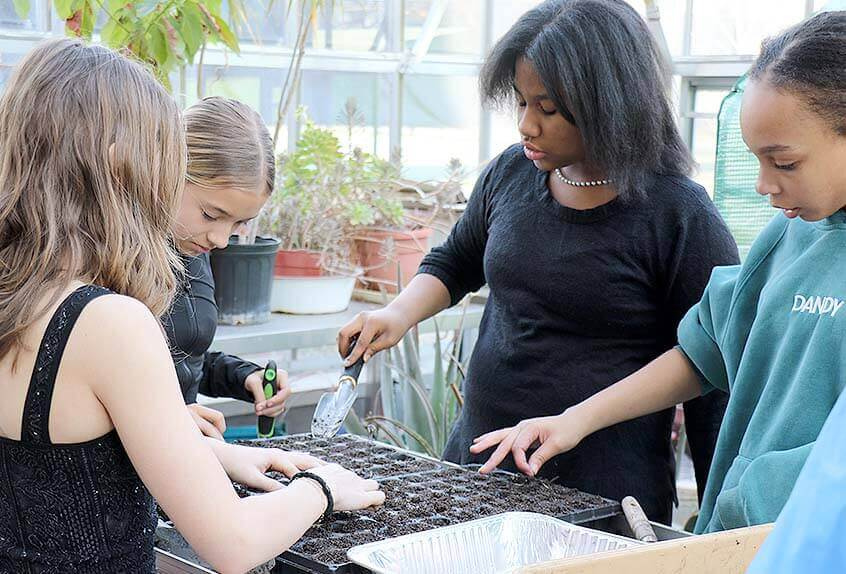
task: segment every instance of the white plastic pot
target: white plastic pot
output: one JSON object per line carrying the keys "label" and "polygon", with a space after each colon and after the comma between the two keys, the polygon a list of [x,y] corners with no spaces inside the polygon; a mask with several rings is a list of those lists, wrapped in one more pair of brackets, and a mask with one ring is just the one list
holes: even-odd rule
{"label": "white plastic pot", "polygon": [[271,297],[271,311],[295,314],[320,314],[340,312],[345,310],[349,306],[356,280],[356,277],[338,276],[317,276],[313,277],[279,276],[273,278]]}

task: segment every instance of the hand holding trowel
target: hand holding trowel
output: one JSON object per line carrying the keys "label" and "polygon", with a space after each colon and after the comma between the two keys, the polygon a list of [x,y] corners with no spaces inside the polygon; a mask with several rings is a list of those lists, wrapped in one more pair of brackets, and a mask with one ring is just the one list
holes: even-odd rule
{"label": "hand holding trowel", "polygon": [[[358,393],[358,381],[364,362],[363,354],[356,362],[345,368],[334,391],[324,393],[320,398],[314,412],[311,428],[311,433],[315,436],[328,438],[336,435],[357,397]],[[351,353],[357,338],[353,338],[350,343],[349,348]]]}

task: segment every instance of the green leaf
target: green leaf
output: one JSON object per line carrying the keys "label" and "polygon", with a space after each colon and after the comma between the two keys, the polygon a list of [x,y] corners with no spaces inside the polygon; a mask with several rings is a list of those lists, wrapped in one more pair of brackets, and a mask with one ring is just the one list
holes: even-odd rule
{"label": "green leaf", "polygon": [[178,26],[174,23],[175,26],[179,31],[185,45],[186,54],[189,60],[193,61],[194,56],[202,45],[204,39],[203,20],[203,16],[196,4],[188,3],[184,6]]}
{"label": "green leaf", "polygon": [[221,0],[204,0],[203,3],[206,8],[212,15],[217,16],[221,15],[222,4]]}
{"label": "green leaf", "polygon": [[16,13],[20,19],[27,19],[29,15],[30,11],[30,0],[15,0],[13,2]]}
{"label": "green leaf", "polygon": [[80,28],[81,34],[83,38],[90,39],[92,35],[96,20],[91,2],[89,1],[85,1],[81,9],[82,11]]}
{"label": "green leaf", "polygon": [[[417,400],[412,402],[412,411],[408,419],[420,433],[428,439],[430,444],[434,444],[437,437],[437,424],[436,417],[422,381],[417,381],[411,378],[406,378],[405,383],[409,386],[416,396]],[[424,428],[429,432],[424,435]]]}
{"label": "green leaf", "polygon": [[57,16],[62,20],[67,20],[71,18],[76,10],[76,6],[80,0],[54,0],[54,6]]}
{"label": "green leaf", "polygon": [[380,361],[380,395],[382,407],[382,411],[385,416],[393,418],[395,415],[395,396],[393,375],[388,361],[384,359]]}
{"label": "green leaf", "polygon": [[226,22],[219,16],[213,15],[215,22],[219,28],[219,36],[223,43],[230,49],[237,54],[241,53],[237,37],[233,33]]}
{"label": "green leaf", "polygon": [[400,353],[396,347],[392,349],[399,356],[403,356],[408,369],[403,369],[403,364],[400,360],[393,363],[393,368],[399,376],[403,398],[403,422],[423,436],[432,444],[437,436],[436,425],[436,418],[424,386],[424,380],[419,365],[419,355],[411,331],[403,337],[401,344],[404,352]]}
{"label": "green leaf", "polygon": [[172,88],[168,74],[159,68],[156,72],[155,76],[168,92],[172,92]]}
{"label": "green leaf", "polygon": [[388,427],[386,423],[380,420],[375,420],[373,416],[370,416],[365,419],[368,424],[371,424],[377,428],[377,430],[387,437],[389,441],[399,448],[406,448],[406,446],[400,438],[390,429]]}
{"label": "green leaf", "polygon": [[344,420],[344,425],[351,433],[359,436],[368,437],[368,433],[364,424],[354,410],[350,409]]}
{"label": "green leaf", "polygon": [[467,295],[460,304],[462,311],[460,318],[459,324],[454,332],[453,337],[452,350],[447,352],[448,365],[445,382],[449,390],[446,399],[444,407],[445,408],[446,428],[450,429],[458,413],[460,405],[456,393],[460,392],[465,370],[459,360],[462,353],[464,326],[467,310],[471,300],[471,296]]}
{"label": "green leaf", "polygon": [[125,46],[126,41],[129,36],[128,32],[114,19],[110,18],[101,30],[100,35],[104,42],[111,47],[116,48]]}
{"label": "green leaf", "polygon": [[397,420],[375,415],[366,418],[367,422],[388,422],[416,441],[420,446],[417,452],[422,452],[433,458],[439,458],[430,445],[423,437],[412,428]]}
{"label": "green leaf", "polygon": [[160,22],[154,26],[150,32],[150,39],[152,51],[152,55],[160,67],[166,64],[170,54],[170,50],[167,40],[166,32]]}
{"label": "green leaf", "polygon": [[447,382],[444,376],[444,372],[442,359],[441,340],[440,332],[436,320],[433,318],[435,329],[434,358],[434,374],[430,397],[431,406],[436,418],[438,435],[433,441],[433,445],[440,453],[445,443],[446,434],[449,430],[446,426],[447,417],[446,411]]}

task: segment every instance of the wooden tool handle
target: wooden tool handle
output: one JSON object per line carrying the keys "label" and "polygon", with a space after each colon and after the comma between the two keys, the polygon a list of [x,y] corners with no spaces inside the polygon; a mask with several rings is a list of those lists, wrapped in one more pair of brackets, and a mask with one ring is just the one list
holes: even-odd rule
{"label": "wooden tool handle", "polygon": [[640,505],[633,496],[628,496],[623,499],[621,503],[624,514],[633,533],[634,537],[638,540],[645,542],[657,542],[657,537],[649,521]]}

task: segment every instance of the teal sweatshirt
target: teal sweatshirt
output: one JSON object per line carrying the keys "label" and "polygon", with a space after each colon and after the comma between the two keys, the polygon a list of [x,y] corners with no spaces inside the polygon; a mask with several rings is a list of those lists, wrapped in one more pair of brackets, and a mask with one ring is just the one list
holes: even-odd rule
{"label": "teal sweatshirt", "polygon": [[698,534],[775,521],[784,505],[828,415],[846,383],[846,212],[841,211],[815,224],[777,215],[757,238],[742,266],[716,267],[701,301],[689,311],[679,326],[679,346],[701,375],[704,393],[717,388],[730,394],[695,530]]}

